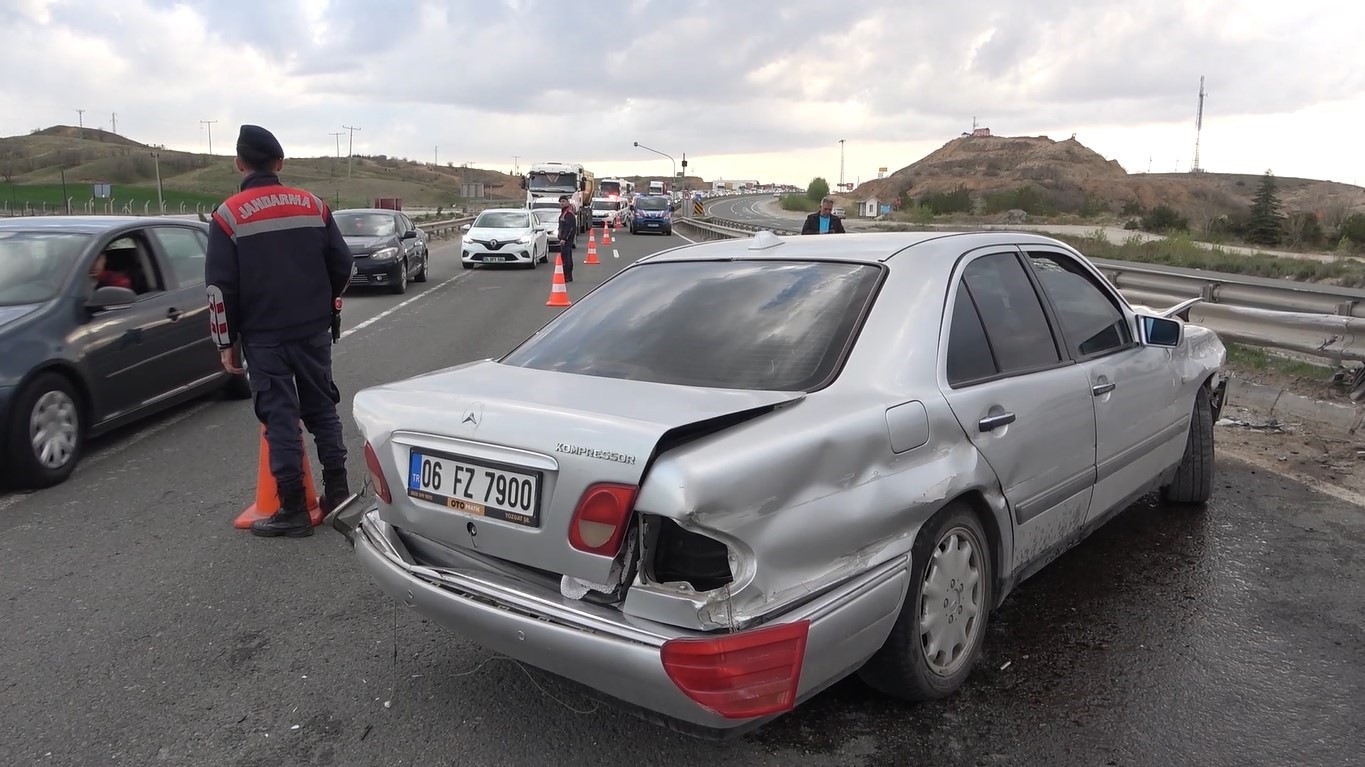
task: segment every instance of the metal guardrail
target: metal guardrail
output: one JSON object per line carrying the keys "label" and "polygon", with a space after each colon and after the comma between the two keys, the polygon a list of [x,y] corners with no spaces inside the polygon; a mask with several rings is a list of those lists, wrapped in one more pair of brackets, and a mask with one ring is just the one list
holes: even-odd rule
{"label": "metal guardrail", "polygon": [[[1089,259],[1131,303],[1159,308],[1193,298],[1202,299],[1190,308],[1188,321],[1214,329],[1223,339],[1252,346],[1275,348],[1337,361],[1365,361],[1365,290],[1334,286],[1102,259]],[[758,231],[771,231],[779,235],[799,235],[797,231],[708,217],[676,222],[674,226],[686,226],[701,239],[709,240],[747,237]]]}
{"label": "metal guardrail", "polygon": [[464,217],[434,222],[415,222],[419,228],[426,232],[431,239],[446,239],[454,232],[458,232],[462,225],[473,222],[477,216]]}

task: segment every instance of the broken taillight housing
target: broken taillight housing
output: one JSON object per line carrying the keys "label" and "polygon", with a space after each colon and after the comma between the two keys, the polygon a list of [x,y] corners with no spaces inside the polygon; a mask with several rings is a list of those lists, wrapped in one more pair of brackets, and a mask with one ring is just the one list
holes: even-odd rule
{"label": "broken taillight housing", "polygon": [[589,487],[580,499],[569,525],[569,539],[572,547],[586,553],[614,557],[618,552],[628,527],[637,490],[635,486],[601,483]]}
{"label": "broken taillight housing", "polygon": [[388,486],[379,460],[370,442],[366,440],[363,451],[366,465],[377,494],[386,504],[390,504],[392,500],[390,491]]}
{"label": "broken taillight housing", "polygon": [[687,697],[726,718],[751,718],[788,711],[795,706],[810,624],[807,619],[748,631],[711,637],[672,639],[661,647],[661,659],[668,676]]}

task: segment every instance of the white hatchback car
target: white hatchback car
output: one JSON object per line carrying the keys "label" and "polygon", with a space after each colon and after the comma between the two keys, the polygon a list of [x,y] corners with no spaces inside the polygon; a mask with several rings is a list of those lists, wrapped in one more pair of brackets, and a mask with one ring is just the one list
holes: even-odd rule
{"label": "white hatchback car", "polygon": [[461,261],[463,268],[468,269],[478,264],[517,264],[533,268],[540,263],[548,263],[548,241],[546,233],[538,224],[531,211],[524,209],[490,209],[482,212],[471,225],[464,225]]}

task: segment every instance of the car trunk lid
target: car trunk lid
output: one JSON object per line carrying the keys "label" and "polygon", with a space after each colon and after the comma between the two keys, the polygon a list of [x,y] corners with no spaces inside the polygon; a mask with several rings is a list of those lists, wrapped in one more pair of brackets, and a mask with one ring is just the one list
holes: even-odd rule
{"label": "car trunk lid", "polygon": [[806,396],[801,392],[727,390],[664,384],[537,370],[484,361],[366,390],[355,396],[355,415],[381,461],[393,500],[383,513],[388,522],[441,543],[595,583],[606,583],[614,559],[580,551],[570,545],[569,526],[584,491],[600,482],[639,486],[657,447],[667,437],[717,424],[731,425]]}

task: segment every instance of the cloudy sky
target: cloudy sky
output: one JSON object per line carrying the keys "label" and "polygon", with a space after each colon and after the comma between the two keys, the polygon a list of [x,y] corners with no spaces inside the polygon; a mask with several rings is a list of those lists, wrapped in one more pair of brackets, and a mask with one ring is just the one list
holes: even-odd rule
{"label": "cloudy sky", "polygon": [[1365,5],[1341,0],[984,0],[967,3],[912,0],[292,0],[0,0],[0,136],[76,121],[107,128],[116,112],[118,133],[146,142],[205,152],[210,119],[214,153],[229,153],[239,124],[252,121],[274,129],[291,156],[335,154],[334,133],[355,125],[355,151],[505,169],[545,160],[582,161],[597,173],[668,173],[670,161],[633,146],[633,141],[672,155],[706,178],[749,178],[804,183],[816,174],[837,181],[843,138],[846,181],[873,178],[881,165],[895,171],[972,127],[973,117],[998,135],[1071,135],[1132,172],[1189,170],[1200,75],[1207,77],[1201,163],[1206,170],[1302,176],[1365,184],[1365,158],[1354,137],[1365,125],[1365,55],[1359,46]]}

